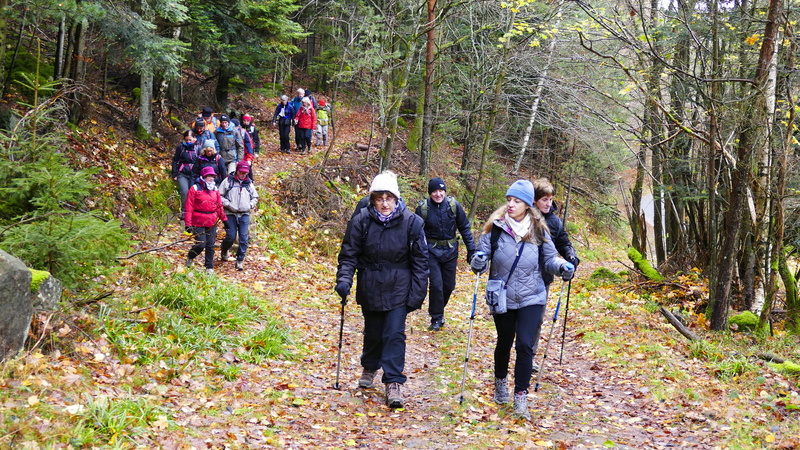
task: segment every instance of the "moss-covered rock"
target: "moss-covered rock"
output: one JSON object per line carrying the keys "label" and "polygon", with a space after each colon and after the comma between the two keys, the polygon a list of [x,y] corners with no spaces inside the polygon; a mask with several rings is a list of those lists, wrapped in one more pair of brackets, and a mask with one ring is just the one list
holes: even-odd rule
{"label": "moss-covered rock", "polygon": [[37,292],[43,281],[52,275],[49,272],[32,269],[29,269],[31,273],[32,277],[30,285],[30,291],[33,293]]}
{"label": "moss-covered rock", "polygon": [[751,331],[755,330],[759,320],[757,316],[753,313],[749,311],[745,311],[729,318],[729,325],[736,325],[736,329],[739,331]]}
{"label": "moss-covered rock", "polygon": [[610,281],[614,282],[618,281],[623,278],[609,269],[604,267],[601,267],[595,270],[594,270],[590,277],[590,281]]}
{"label": "moss-covered rock", "polygon": [[655,269],[654,269],[648,260],[642,256],[643,255],[631,246],[628,250],[628,257],[634,264],[638,270],[650,280],[655,281],[663,281],[663,276]]}
{"label": "moss-covered rock", "polygon": [[775,363],[768,363],[768,366],[775,371],[789,375],[800,376],[800,365],[787,360],[783,363],[779,364]]}
{"label": "moss-covered rock", "polygon": [[135,136],[138,139],[143,141],[151,139],[151,136],[147,131],[141,124],[137,124],[137,126]]}

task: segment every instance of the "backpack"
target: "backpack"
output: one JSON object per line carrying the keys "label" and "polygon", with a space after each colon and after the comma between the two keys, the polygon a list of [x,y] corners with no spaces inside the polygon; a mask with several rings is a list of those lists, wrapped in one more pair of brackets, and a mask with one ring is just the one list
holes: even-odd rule
{"label": "backpack", "polygon": [[[418,239],[424,225],[424,220],[417,220],[413,219],[416,215],[412,214],[413,223],[409,232],[409,248]],[[367,231],[368,229],[369,214],[368,207],[363,207],[358,213],[359,217],[358,219],[362,226],[362,230]],[[362,236],[362,244],[366,241],[367,235],[365,232]]]}
{"label": "backpack", "polygon": [[[428,210],[428,199],[423,199],[417,204],[421,209],[421,216],[423,220],[427,220]],[[451,196],[447,196],[445,200],[449,203],[450,209],[454,218],[457,217],[457,201]]]}

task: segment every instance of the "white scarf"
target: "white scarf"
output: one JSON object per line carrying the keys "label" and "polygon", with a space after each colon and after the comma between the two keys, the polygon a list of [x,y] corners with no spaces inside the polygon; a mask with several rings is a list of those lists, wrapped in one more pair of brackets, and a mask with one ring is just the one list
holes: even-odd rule
{"label": "white scarf", "polygon": [[212,191],[216,190],[216,184],[214,180],[210,181],[212,182],[208,182],[204,179],[201,179],[202,181],[205,185],[208,190]]}
{"label": "white scarf", "polygon": [[526,213],[521,221],[517,221],[510,217],[506,211],[504,220],[511,228],[514,234],[515,241],[520,243],[521,239],[530,233],[531,221],[530,215],[526,211]]}

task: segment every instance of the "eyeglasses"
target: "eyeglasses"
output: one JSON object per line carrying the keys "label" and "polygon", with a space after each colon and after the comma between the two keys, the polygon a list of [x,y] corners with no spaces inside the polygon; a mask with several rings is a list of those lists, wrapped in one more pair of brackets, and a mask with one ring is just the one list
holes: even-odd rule
{"label": "eyeglasses", "polygon": [[380,198],[376,198],[375,200],[375,203],[391,204],[395,202],[397,200],[393,197],[384,197]]}

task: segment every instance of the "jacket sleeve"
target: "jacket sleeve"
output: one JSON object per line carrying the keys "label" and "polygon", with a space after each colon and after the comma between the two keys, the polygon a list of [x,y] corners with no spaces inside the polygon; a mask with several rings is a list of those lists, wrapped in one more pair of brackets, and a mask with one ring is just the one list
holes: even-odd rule
{"label": "jacket sleeve", "polygon": [[338,264],[336,278],[337,283],[345,282],[352,287],[356,267],[359,256],[361,252],[361,236],[363,232],[360,221],[361,214],[354,214],[348,223],[342,242],[341,248],[338,257]]}
{"label": "jacket sleeve", "polygon": [[231,202],[226,196],[230,188],[230,184],[229,177],[226,177],[219,186],[219,196],[220,194],[222,204],[224,208],[233,211],[233,208],[231,208]]}
{"label": "jacket sleeve", "polygon": [[541,268],[542,272],[546,271],[554,275],[560,275],[562,265],[566,263],[567,261],[560,257],[553,242],[549,237],[549,233],[541,247],[544,254],[545,267]]}
{"label": "jacket sleeve", "polygon": [[178,168],[180,164],[180,158],[182,151],[180,143],[176,148],[172,159],[171,170],[171,177],[175,179],[178,175]]}
{"label": "jacket sleeve", "polygon": [[255,208],[258,201],[258,194],[256,188],[251,184],[249,185],[250,195],[250,201],[249,205],[251,211]]}
{"label": "jacket sleeve", "polygon": [[316,129],[317,125],[317,118],[316,109],[312,108],[311,107],[312,125],[311,129],[314,130]]}
{"label": "jacket sleeve", "polygon": [[254,127],[253,126],[253,131],[251,134],[252,141],[253,143],[253,147],[254,151],[259,152],[260,148],[260,139],[258,131],[259,130]]}
{"label": "jacket sleeve", "polygon": [[195,201],[196,190],[193,184],[188,191],[187,198],[185,204],[185,224],[187,228],[193,226],[192,222],[193,214],[195,207],[194,203]]}
{"label": "jacket sleeve", "polygon": [[234,140],[235,144],[237,161],[242,161],[244,158],[244,144],[243,139],[240,133],[234,132],[235,138]]}
{"label": "jacket sleeve", "polygon": [[282,103],[278,103],[278,104],[276,107],[274,112],[272,121],[277,123],[280,117],[279,115],[281,106]]}
{"label": "jacket sleeve", "polygon": [[227,168],[224,162],[224,159],[220,157],[220,158],[217,159],[217,167],[216,169],[218,174],[219,174],[215,181],[220,185],[227,175]]}
{"label": "jacket sleeve", "polygon": [[[410,248],[411,282],[411,290],[408,297],[407,306],[416,309],[421,308],[428,291],[429,268],[428,263],[428,247],[424,231],[424,223],[415,242],[411,243]],[[412,227],[415,221],[422,221],[422,218],[416,215],[410,215],[409,226]]]}
{"label": "jacket sleeve", "polygon": [[565,258],[576,256],[575,250],[569,238],[569,235],[564,226],[560,218],[556,217],[555,220],[556,225],[555,230],[551,230],[554,244],[556,249],[561,256]]}
{"label": "jacket sleeve", "polygon": [[221,198],[219,191],[215,191],[217,195],[217,214],[220,221],[224,222],[228,220],[223,208]]}
{"label": "jacket sleeve", "polygon": [[456,224],[463,241],[468,252],[474,252],[476,248],[473,235],[471,229],[471,224],[461,204],[457,202],[456,205],[457,207]]}

